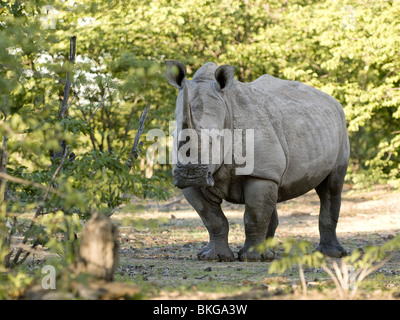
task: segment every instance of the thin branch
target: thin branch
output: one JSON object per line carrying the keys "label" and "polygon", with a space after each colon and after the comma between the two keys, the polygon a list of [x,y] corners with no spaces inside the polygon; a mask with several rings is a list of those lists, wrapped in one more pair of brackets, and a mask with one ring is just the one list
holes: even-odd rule
{"label": "thin branch", "polygon": [[335,275],[330,269],[328,266],[323,264],[321,266],[323,269],[330,277],[333,281],[338,291],[340,297],[343,298],[344,296],[344,294],[337,277]]}
{"label": "thin branch", "polygon": [[[93,127],[93,130],[90,130],[89,135],[93,148],[93,150],[97,150],[96,143],[97,142],[94,136],[94,132],[93,134],[94,129]],[[87,119],[87,116],[82,107],[78,99],[79,106],[79,110],[81,111],[82,116],[80,117],[79,118],[86,122],[87,122],[86,117]]]}
{"label": "thin branch", "polygon": [[[47,199],[48,195],[53,187],[54,182],[64,163],[69,153],[69,148],[67,145],[64,152],[64,154],[59,165],[55,171],[50,182],[49,183],[43,196],[42,201],[44,203]],[[32,229],[34,225],[34,223],[37,217],[41,214],[44,207],[44,204],[41,204],[38,208],[34,216],[28,229],[25,233],[24,239],[22,240],[22,244],[25,245],[28,239],[28,235]],[[14,257],[12,264],[13,265],[19,264],[25,261],[28,256],[29,256],[30,253],[29,250],[21,261],[18,261],[21,254],[23,250],[23,246],[21,246]],[[32,250],[39,243],[37,239],[36,239],[35,243],[32,246]]]}
{"label": "thin branch", "polygon": [[[23,179],[21,178],[15,177],[3,172],[0,172],[0,178],[5,179],[3,180],[11,181],[11,182],[25,185],[34,187],[39,189],[46,190],[48,188],[38,183],[28,180]],[[56,195],[64,198],[65,196],[64,194],[59,192],[56,190],[54,190],[50,189],[49,192],[56,194]]]}
{"label": "thin branch", "polygon": [[127,162],[127,166],[131,169],[133,164],[132,162],[132,158],[137,158],[138,156],[138,146],[140,137],[143,131],[143,128],[146,117],[150,107],[150,104],[148,104],[143,111],[141,117],[140,115],[139,123],[139,127],[137,132],[136,133],[133,145],[128,158]]}
{"label": "thin branch", "polygon": [[[52,178],[46,189],[45,193],[42,199],[42,202],[45,202],[51,189],[53,189],[53,185],[55,180],[63,165],[69,153],[69,146],[66,146],[64,153],[64,154],[59,165],[53,174]],[[35,214],[34,219],[38,217],[41,213],[44,207],[44,205],[40,205],[38,209]]]}
{"label": "thin branch", "polygon": [[[0,172],[2,173],[6,173],[7,171],[7,166],[8,156],[7,149],[8,135],[4,133],[1,151],[0,166]],[[0,196],[1,197],[0,201],[4,201],[6,199],[7,189],[7,183],[1,179],[0,178],[0,183],[1,187]],[[4,99],[4,108],[3,112],[4,116],[3,123],[6,123],[7,119],[7,114],[5,110],[7,103],[7,94]],[[4,182],[4,186],[3,188],[3,184]]]}
{"label": "thin branch", "polygon": [[341,271],[343,278],[343,287],[347,292],[349,288],[349,270],[347,265],[343,258],[341,261]]}
{"label": "thin branch", "polygon": [[5,95],[4,98],[4,109],[1,109],[2,112],[4,116],[4,121],[6,120],[7,116],[6,109],[7,105],[8,95]]}
{"label": "thin branch", "polygon": [[[356,284],[360,284],[362,280],[370,274],[375,271],[382,267],[382,266],[388,262],[393,258],[393,254],[391,254],[375,266],[371,266],[367,265],[362,268],[356,272],[355,276],[354,276]],[[355,286],[350,296],[350,300],[354,298],[356,294],[358,289],[358,285],[355,285]]]}
{"label": "thin branch", "polygon": [[[5,203],[7,195],[7,180],[3,179],[0,179],[0,237],[1,241],[0,245],[0,249],[5,249],[9,252],[5,256],[3,262],[7,265],[9,264],[10,258],[13,251],[10,248],[11,239],[13,232],[13,228],[7,233],[3,231],[3,226],[5,226],[8,219],[7,211]],[[7,161],[8,157],[7,146],[8,137],[7,133],[4,133],[1,151],[0,166],[0,173],[7,173]],[[6,123],[7,119],[7,114],[6,110],[7,104],[7,100],[8,96],[5,94],[4,101],[4,110],[2,110],[4,116],[3,123]]]}
{"label": "thin branch", "polygon": [[385,161],[388,162],[393,154],[393,153],[391,150],[388,154],[388,155]]}
{"label": "thin branch", "polygon": [[336,275],[336,276],[340,284],[341,288],[345,290],[346,284],[345,286],[343,276],[339,267],[337,263],[335,262],[337,261],[333,261],[332,265],[335,271]]}
{"label": "thin branch", "polygon": [[68,105],[67,105],[66,110],[67,112],[70,106],[74,100],[75,98],[80,92],[78,91],[72,98]]}
{"label": "thin branch", "polygon": [[104,94],[104,95],[100,103],[93,113],[86,121],[87,122],[89,122],[96,113],[101,106],[102,106],[103,102],[107,95],[108,94]]}
{"label": "thin branch", "polygon": [[111,117],[113,105],[113,97],[109,87],[107,87],[107,90],[109,93],[110,108],[103,109],[105,114],[108,127],[108,131],[107,138],[108,149],[109,153],[112,153],[113,152],[112,143],[112,138],[111,134],[114,129],[115,129],[114,126],[113,122],[111,121]]}
{"label": "thin branch", "polygon": [[393,258],[393,254],[391,254],[383,260],[381,262],[374,266],[369,267],[369,266],[363,268],[357,279],[357,282],[360,282],[366,277],[373,272],[379,269],[380,268]]}
{"label": "thin branch", "polygon": [[307,285],[304,273],[302,266],[302,264],[300,263],[298,263],[299,275],[300,278],[303,291],[303,294],[306,295],[307,293]]}
{"label": "thin branch", "polygon": [[136,96],[133,103],[130,114],[129,115],[127,123],[125,127],[125,132],[122,144],[121,151],[121,153],[123,149],[124,149],[126,141],[128,136],[129,128],[133,115],[136,106],[139,100],[139,96],[137,94]]}
{"label": "thin branch", "polygon": [[[63,99],[60,107],[58,112],[58,116],[60,120],[64,119],[68,114],[68,109],[73,100],[75,96],[74,96],[69,105],[68,102],[69,94],[71,86],[71,80],[70,82],[71,75],[68,71],[66,75],[66,80],[64,88]],[[52,166],[54,166],[56,158],[62,157],[64,152],[67,147],[64,138],[58,141],[60,147],[60,151],[56,151],[52,150],[50,151]],[[76,36],[70,37],[70,41],[69,62],[73,65],[75,61],[76,49]]]}
{"label": "thin branch", "polygon": [[[1,124],[3,128],[8,134],[8,135],[16,138],[18,142],[24,141],[24,137],[23,139],[22,134],[18,134],[14,132],[8,124],[4,121]],[[28,150],[31,151],[31,149]]]}
{"label": "thin branch", "polygon": [[[66,117],[67,115],[68,107],[67,100],[68,102],[69,93],[71,85],[70,76],[71,76],[68,72],[66,76],[66,81],[64,89],[64,94],[62,103],[61,107],[59,111],[59,117],[62,119]],[[69,62],[73,64],[75,62],[76,46],[76,36],[72,36],[71,38],[70,36],[70,47],[69,58]]]}

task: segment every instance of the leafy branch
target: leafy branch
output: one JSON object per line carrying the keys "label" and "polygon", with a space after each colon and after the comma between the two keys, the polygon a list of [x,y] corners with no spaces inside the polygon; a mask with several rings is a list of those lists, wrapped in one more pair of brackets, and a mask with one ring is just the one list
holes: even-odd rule
{"label": "leafy branch", "polygon": [[[358,250],[353,251],[351,255],[343,258],[339,261],[323,256],[323,254],[317,251],[311,252],[313,244],[307,241],[295,241],[291,239],[285,241],[281,244],[283,251],[283,257],[273,261],[270,265],[268,273],[284,273],[285,271],[297,266],[303,294],[307,294],[307,281],[304,274],[304,266],[315,268],[322,268],[332,280],[341,299],[352,299],[354,298],[361,283],[366,277],[379,269],[392,259],[395,252],[400,250],[400,234],[388,242],[381,246],[371,246],[366,248],[363,254]],[[272,239],[268,239],[254,249],[262,252],[267,249],[276,250],[279,248],[278,242]]]}
{"label": "leafy branch", "polygon": [[[22,245],[25,245],[28,240],[28,236],[33,228],[35,224],[37,218],[41,215],[44,208],[44,205],[47,199],[51,189],[53,189],[55,180],[60,171],[63,166],[66,159],[69,153],[69,148],[67,145],[64,151],[64,154],[49,183],[42,198],[42,203],[36,211],[34,216],[28,229],[25,233],[25,235],[22,241]],[[27,250],[25,255],[19,262],[19,258],[23,251],[23,246],[20,247],[14,257],[13,261],[6,267],[11,267],[24,262],[27,258],[31,252],[31,250]],[[39,240],[37,238],[33,244],[31,249],[33,249],[39,244]]]}

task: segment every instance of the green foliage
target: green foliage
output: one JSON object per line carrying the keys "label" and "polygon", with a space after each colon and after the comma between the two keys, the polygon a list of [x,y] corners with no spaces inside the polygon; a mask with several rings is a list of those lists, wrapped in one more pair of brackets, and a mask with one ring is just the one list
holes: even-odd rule
{"label": "green foliage", "polygon": [[[313,249],[313,244],[307,241],[296,241],[293,239],[289,239],[282,242],[282,247],[284,251],[281,259],[272,261],[269,267],[269,273],[283,273],[294,266],[299,265],[304,265],[308,267],[314,267],[319,265],[323,259],[323,254],[317,251],[310,253],[312,247]],[[266,247],[270,247],[270,243],[266,242]]]}
{"label": "green foliage", "polygon": [[78,252],[79,245],[79,241],[76,235],[82,229],[81,223],[77,214],[67,215],[60,211],[42,216],[39,223],[40,227],[35,233],[38,238],[53,252],[57,254],[70,264],[74,261]]}
{"label": "green foliage", "polygon": [[[268,273],[278,273],[282,274],[286,271],[291,269],[297,267],[299,271],[299,275],[302,285],[304,294],[307,294],[307,285],[303,270],[304,266],[317,269],[322,268],[329,276],[333,281],[341,298],[354,298],[358,288],[363,280],[370,274],[380,268],[390,260],[400,249],[400,234],[381,246],[367,246],[363,253],[358,250],[354,250],[350,255],[340,259],[340,265],[334,260],[317,251],[312,252],[313,244],[307,240],[296,241],[292,239],[285,240],[281,245],[283,253],[281,258],[273,261],[269,266]],[[266,240],[255,249],[262,252],[268,249],[279,250],[278,241],[271,239]]]}
{"label": "green foliage", "polygon": [[[132,195],[165,199],[171,184],[165,180],[169,175],[160,171],[150,179],[144,178],[144,171],[139,164],[140,159],[134,161],[132,170],[126,164],[141,111],[147,102],[154,102],[147,89],[157,86],[151,82],[156,77],[160,79],[161,70],[153,61],[135,57],[131,51],[123,52],[117,47],[101,45],[102,35],[96,32],[79,32],[85,21],[87,15],[98,15],[106,7],[111,10],[117,4],[92,1],[82,1],[78,3],[54,1],[0,1],[0,105],[1,117],[0,136],[2,144],[1,173],[7,175],[0,177],[1,186],[0,199],[1,208],[0,221],[0,272],[15,268],[14,277],[7,280],[18,292],[26,273],[15,267],[27,258],[28,252],[10,246],[11,238],[16,235],[24,235],[23,243],[32,247],[42,244],[61,257],[66,264],[72,262],[77,252],[78,244],[76,234],[80,228],[79,218],[86,218],[96,211],[111,215],[122,203],[129,203]],[[72,64],[68,59],[70,35],[78,33],[76,60]],[[66,117],[60,118],[59,111],[64,98],[67,79],[72,83],[67,102],[68,112]],[[32,223],[28,223],[19,215],[31,211],[35,212]],[[67,145],[70,153],[63,157],[61,145]],[[96,44],[92,47],[84,47],[92,41]],[[5,289],[11,297],[15,295]],[[148,122],[152,126],[150,116]]]}
{"label": "green foliage", "polygon": [[29,284],[31,284],[35,277],[24,272],[15,272],[7,274],[0,274],[0,281],[0,300],[9,299],[15,299],[19,297],[24,291]]}
{"label": "green foliage", "polygon": [[353,265],[356,269],[367,268],[371,267],[375,263],[384,261],[390,257],[400,249],[400,235],[398,235],[392,239],[381,246],[370,246],[366,247],[363,253],[358,250],[353,251],[352,254],[344,258],[347,263]]}

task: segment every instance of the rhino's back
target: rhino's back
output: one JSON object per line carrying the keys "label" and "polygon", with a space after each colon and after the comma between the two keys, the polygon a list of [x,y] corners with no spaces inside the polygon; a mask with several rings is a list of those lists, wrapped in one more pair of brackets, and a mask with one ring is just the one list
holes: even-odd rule
{"label": "rhino's back", "polygon": [[328,94],[299,82],[278,79],[269,75],[265,75],[246,85],[256,95],[261,107],[267,113],[271,124],[274,128],[286,157],[286,167],[280,182],[280,199],[284,200],[295,197],[316,187],[337,165],[347,165],[349,153],[349,146],[344,112],[338,101]]}

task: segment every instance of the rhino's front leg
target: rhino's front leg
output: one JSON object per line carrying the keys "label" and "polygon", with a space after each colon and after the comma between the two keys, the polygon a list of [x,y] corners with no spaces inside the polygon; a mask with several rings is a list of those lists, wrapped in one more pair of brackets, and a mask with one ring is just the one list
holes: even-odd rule
{"label": "rhino's front leg", "polygon": [[273,233],[269,228],[276,206],[278,195],[278,186],[275,182],[254,178],[248,178],[244,186],[245,208],[244,220],[246,237],[244,246],[239,252],[239,260],[244,261],[270,261],[274,259],[274,255],[272,251],[268,250],[261,254],[252,248],[266,239],[266,235],[272,235]]}
{"label": "rhino's front leg", "polygon": [[183,189],[184,196],[197,212],[200,216],[209,233],[209,244],[201,250],[197,257],[201,260],[234,261],[234,256],[228,244],[228,240],[229,224],[224,214],[221,209],[220,203],[213,202],[206,199],[198,186]]}

